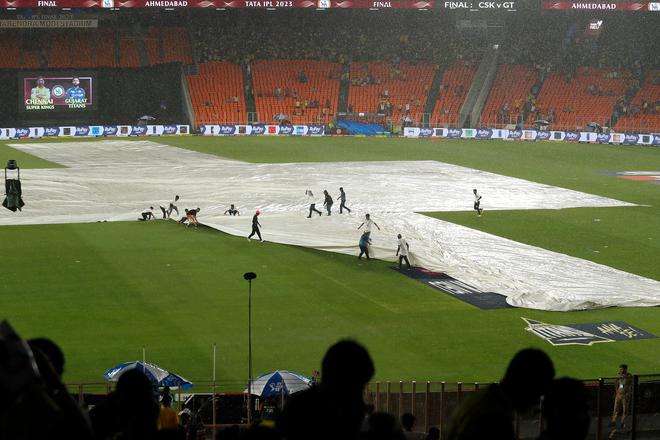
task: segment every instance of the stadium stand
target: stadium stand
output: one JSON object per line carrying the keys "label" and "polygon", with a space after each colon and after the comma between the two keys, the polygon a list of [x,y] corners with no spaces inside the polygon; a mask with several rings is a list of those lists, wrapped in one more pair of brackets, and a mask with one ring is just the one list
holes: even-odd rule
{"label": "stadium stand", "polygon": [[432,117],[432,123],[440,126],[456,126],[461,108],[476,72],[476,66],[469,62],[460,60],[453,63],[444,71],[442,81],[441,89],[438,94],[438,100],[436,101]]}
{"label": "stadium stand", "polygon": [[657,132],[660,127],[660,70],[652,70],[647,74],[647,78],[642,86],[637,92],[628,106],[623,106],[619,109],[622,113],[615,126],[617,130],[623,131],[640,132]]}
{"label": "stadium stand", "polygon": [[406,62],[395,63],[375,62],[361,63],[355,62],[350,65],[350,79],[351,83],[348,100],[349,106],[349,113],[387,113],[395,123],[406,117],[420,122],[427,97],[437,66],[432,64],[421,64]]}
{"label": "stadium stand", "polygon": [[580,129],[590,122],[595,122],[603,126],[609,127],[615,104],[618,98],[622,97],[626,90],[626,82],[625,78],[629,78],[629,71],[584,66],[577,69],[576,74],[557,72],[552,72],[545,81],[526,123],[530,124],[537,119],[547,119],[550,124],[549,129],[564,129],[569,130]]}
{"label": "stadium stand", "polygon": [[483,109],[480,126],[498,127],[504,124],[514,124],[518,117],[523,111],[526,101],[529,99],[532,88],[536,82],[538,77],[537,72],[531,65],[516,65],[504,64],[499,66],[496,77],[485,105]]}
{"label": "stadium stand", "polygon": [[151,27],[148,32],[145,38],[145,44],[148,55],[150,65],[163,63],[180,62],[184,64],[193,64],[190,41],[187,30],[179,27]]}
{"label": "stadium stand", "polygon": [[321,61],[291,60],[279,60],[263,61],[255,61],[251,66],[257,114],[261,122],[270,123],[274,122],[274,116],[280,114],[287,115],[292,123],[329,123],[336,110],[339,91],[339,81],[341,68],[340,64]]}
{"label": "stadium stand", "polygon": [[192,74],[187,76],[188,85],[197,124],[208,123],[231,123],[242,122],[246,120],[245,101],[243,91],[243,80],[240,66],[234,63],[218,61],[213,61],[199,65],[199,74]]}

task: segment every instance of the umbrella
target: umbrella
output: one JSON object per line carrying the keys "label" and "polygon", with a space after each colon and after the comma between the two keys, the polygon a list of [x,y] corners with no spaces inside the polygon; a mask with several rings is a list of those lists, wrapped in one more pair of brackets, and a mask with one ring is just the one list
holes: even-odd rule
{"label": "umbrella", "polygon": [[400,119],[401,122],[405,122],[410,123],[415,121],[411,118],[407,116],[405,116],[401,118]]}
{"label": "umbrella", "polygon": [[116,382],[123,373],[132,369],[138,369],[144,372],[152,384],[162,387],[168,386],[171,388],[181,387],[183,389],[188,389],[192,387],[193,383],[178,375],[169,372],[154,364],[137,361],[133,361],[120,364],[106,371],[103,375],[108,381]]}
{"label": "umbrella", "polygon": [[289,118],[289,117],[287,114],[279,113],[275,115],[274,114],[273,119],[278,120],[285,120]]}
{"label": "umbrella", "polygon": [[595,122],[588,122],[586,125],[593,128],[600,128],[601,126],[601,125]]}
{"label": "umbrella", "polygon": [[550,123],[546,120],[540,119],[534,121],[534,124],[541,126],[548,126],[549,124]]}
{"label": "umbrella", "polygon": [[[285,396],[310,388],[312,383],[311,379],[300,374],[287,371],[278,371],[280,370],[264,374],[256,378],[252,382],[252,394],[262,397],[270,397],[279,396],[283,393]],[[243,392],[247,393],[247,389]]]}
{"label": "umbrella", "polygon": [[143,116],[138,119],[141,120],[155,120],[156,118],[152,116],[148,115],[143,115]]}

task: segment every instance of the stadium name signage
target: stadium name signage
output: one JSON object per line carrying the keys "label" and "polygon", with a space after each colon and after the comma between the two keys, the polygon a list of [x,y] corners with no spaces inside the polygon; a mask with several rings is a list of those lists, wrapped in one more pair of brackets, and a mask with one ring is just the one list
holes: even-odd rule
{"label": "stadium name signage", "polygon": [[641,2],[636,2],[632,3],[628,2],[581,2],[565,1],[563,2],[544,2],[543,8],[549,10],[571,10],[602,11],[614,11],[618,10],[623,11],[639,11],[654,10],[653,3]]}
{"label": "stadium name signage", "polygon": [[[425,10],[434,8],[435,0],[391,0],[387,1],[369,0],[236,0],[229,1],[225,0],[135,0],[129,1],[109,0],[0,0],[0,8],[15,9],[38,8],[44,7],[53,8],[72,8],[79,9],[96,8],[115,9],[138,8],[161,8],[165,9],[186,8],[233,9],[284,9],[295,8],[328,9],[334,8],[341,9],[418,9]],[[512,4],[515,2],[480,2],[489,5]]]}
{"label": "stadium name signage", "polygon": [[12,20],[0,20],[0,28],[98,28],[98,19],[14,19]]}

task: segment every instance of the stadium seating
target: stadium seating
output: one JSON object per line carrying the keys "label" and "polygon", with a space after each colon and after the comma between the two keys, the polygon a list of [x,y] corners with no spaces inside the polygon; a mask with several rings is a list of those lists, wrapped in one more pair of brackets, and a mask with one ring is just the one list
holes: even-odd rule
{"label": "stadium seating", "polygon": [[[537,72],[532,66],[503,64],[498,67],[497,74],[482,112],[481,125],[491,127],[495,127],[504,124],[515,123],[517,117],[521,112],[525,103],[526,98],[537,79]],[[509,109],[505,112],[501,112],[505,105]]]}
{"label": "stadium seating", "polygon": [[476,72],[476,66],[462,61],[457,61],[452,64],[443,72],[442,87],[438,94],[438,99],[435,105],[432,117],[432,124],[444,126],[454,126],[458,124],[459,113]]}
{"label": "stadium seating", "polygon": [[[632,105],[628,107],[626,114],[620,117],[615,126],[618,131],[645,132],[658,132],[660,129],[660,109],[656,108],[656,103],[660,103],[660,70],[653,70],[647,74],[647,78],[632,100]],[[648,109],[644,111],[643,106],[644,101],[648,103]]]}
{"label": "stadium seating", "polygon": [[0,34],[0,61],[0,68],[14,68],[18,67],[25,68],[32,68],[39,67],[36,57],[21,48],[20,43],[20,38],[10,31],[2,31]]}
{"label": "stadium seating", "polygon": [[151,27],[145,38],[145,43],[150,65],[162,63],[180,62],[186,64],[192,64],[192,58],[191,47],[187,30],[183,28]]}
{"label": "stadium seating", "polygon": [[[392,107],[391,112],[392,122],[397,123],[404,117],[408,117],[416,121],[421,121],[422,114],[437,66],[433,64],[415,64],[402,61],[396,69],[390,63],[380,62],[371,62],[367,63],[353,62],[350,67],[350,75],[351,85],[349,89],[348,102],[354,113],[379,113],[379,103],[387,99]],[[354,84],[363,82],[369,75],[374,83],[362,85]],[[409,112],[406,111],[406,105],[410,106]]]}
{"label": "stadium seating", "polygon": [[[293,123],[310,123],[329,122],[336,109],[339,91],[340,64],[321,61],[297,60],[274,60],[270,61],[257,61],[251,64],[256,109],[260,122],[274,122],[273,117],[281,113],[289,116],[289,120]],[[297,75],[303,71],[306,82],[301,82]],[[280,88],[280,98],[275,96],[275,88]],[[318,101],[318,107],[308,106],[314,101]],[[329,108],[324,110],[325,104],[329,102]],[[289,97],[285,95],[289,88]]]}
{"label": "stadium seating", "polygon": [[195,75],[188,75],[187,78],[197,124],[210,123],[232,123],[245,122],[246,114],[241,67],[237,64],[226,62],[214,61],[199,65],[199,73]]}
{"label": "stadium seating", "polygon": [[[530,115],[527,122],[532,123],[535,118],[539,117],[551,120],[550,129],[580,129],[590,122],[596,122],[607,127],[613,113],[616,100],[624,95],[626,87],[626,82],[622,77],[626,76],[627,72],[619,72],[613,75],[614,70],[589,67],[579,67],[571,80],[565,73],[556,72],[551,73],[544,83],[536,103],[539,113]],[[603,90],[599,92],[593,92],[588,89],[594,86]],[[620,76],[622,78],[612,78],[611,76]],[[555,113],[556,118],[552,117]]]}

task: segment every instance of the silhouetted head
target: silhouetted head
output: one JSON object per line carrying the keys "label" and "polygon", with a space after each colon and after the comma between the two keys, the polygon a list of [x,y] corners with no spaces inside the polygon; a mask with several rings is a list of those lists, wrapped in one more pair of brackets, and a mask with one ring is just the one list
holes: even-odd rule
{"label": "silhouetted head", "polygon": [[370,214],[366,213],[368,214],[365,214],[365,218],[368,219],[370,218]]}
{"label": "silhouetted head", "polygon": [[477,189],[473,189],[473,193],[477,194],[475,193],[477,193]]}
{"label": "silhouetted head", "polygon": [[401,239],[402,237],[401,233],[400,235],[399,233],[397,236],[398,239]]}
{"label": "silhouetted head", "polygon": [[374,374],[374,364],[368,352],[363,346],[352,340],[341,340],[329,348],[324,357],[322,363],[322,385],[329,388],[343,390],[350,392],[362,393],[364,387]]}
{"label": "silhouetted head", "polygon": [[581,381],[570,378],[562,378],[553,382],[544,400],[543,414],[547,423],[546,436],[551,439],[574,440],[583,440],[588,433],[590,422],[589,409],[587,403],[587,393],[584,385]]}
{"label": "silhouetted head", "polygon": [[519,351],[510,362],[504,377],[501,383],[505,392],[511,399],[516,410],[522,412],[528,409],[539,401],[540,396],[545,394],[551,385],[555,372],[553,364],[551,360],[546,353],[541,350],[528,348]]}
{"label": "silhouetted head", "polygon": [[431,427],[428,432],[428,434],[426,440],[439,440],[440,438],[440,430],[436,427]]}
{"label": "silhouetted head", "polygon": [[414,425],[415,421],[415,416],[411,413],[404,413],[401,417],[401,423],[405,431],[411,431]]}
{"label": "silhouetted head", "polygon": [[51,340],[47,338],[34,338],[27,341],[29,345],[32,349],[38,349],[47,359],[51,364],[54,370],[60,378],[62,376],[64,367],[64,355],[60,347]]}
{"label": "silhouetted head", "polygon": [[405,436],[401,429],[398,425],[395,417],[390,414],[383,412],[376,412],[369,417],[367,431],[363,437],[366,440],[405,440]]}

